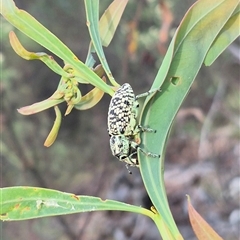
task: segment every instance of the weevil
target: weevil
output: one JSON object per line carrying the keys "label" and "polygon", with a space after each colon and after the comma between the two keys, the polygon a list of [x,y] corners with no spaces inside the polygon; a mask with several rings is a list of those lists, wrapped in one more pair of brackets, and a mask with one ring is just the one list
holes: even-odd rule
{"label": "weevil", "polygon": [[139,150],[148,156],[155,158],[160,157],[158,154],[147,152],[144,151],[135,140],[135,136],[141,131],[152,132],[157,132],[150,128],[141,126],[137,123],[137,119],[139,106],[138,98],[147,96],[156,90],[147,92],[136,96],[135,95],[131,86],[127,83],[125,83],[116,91],[112,98],[110,102],[108,113],[108,132],[110,136],[110,147],[113,155],[121,161],[126,162],[126,167],[131,166],[138,166],[137,154],[137,150],[139,147]]}

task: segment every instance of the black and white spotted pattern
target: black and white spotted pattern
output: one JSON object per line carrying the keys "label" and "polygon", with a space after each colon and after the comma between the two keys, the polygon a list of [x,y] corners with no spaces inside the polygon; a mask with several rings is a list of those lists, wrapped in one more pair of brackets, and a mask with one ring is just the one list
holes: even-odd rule
{"label": "black and white spotted pattern", "polygon": [[139,147],[137,143],[133,141],[134,140],[129,137],[127,137],[123,135],[112,135],[110,138],[110,148],[112,152],[113,156],[117,157],[120,161],[124,162],[129,166],[138,166],[137,153],[137,148]]}
{"label": "black and white spotted pattern", "polygon": [[110,102],[108,113],[108,122],[107,120],[108,127],[108,132],[110,136],[110,146],[113,156],[117,157],[121,161],[126,163],[126,167],[131,166],[140,166],[137,157],[137,148],[146,155],[153,158],[159,158],[160,156],[151,152],[147,152],[140,148],[136,140],[136,136],[140,131],[151,132],[155,133],[156,131],[150,128],[141,126],[142,125],[137,124],[137,118],[138,114],[139,104],[137,100],[138,98],[147,96],[154,91],[149,91],[145,93],[135,96],[132,87],[127,83],[125,83],[116,91],[112,98]]}
{"label": "black and white spotted pattern", "polygon": [[136,119],[139,105],[132,88],[128,83],[125,83],[116,91],[110,102],[108,114],[108,129],[109,135],[117,135],[122,134],[126,136],[130,136],[134,134],[134,132],[136,125]]}

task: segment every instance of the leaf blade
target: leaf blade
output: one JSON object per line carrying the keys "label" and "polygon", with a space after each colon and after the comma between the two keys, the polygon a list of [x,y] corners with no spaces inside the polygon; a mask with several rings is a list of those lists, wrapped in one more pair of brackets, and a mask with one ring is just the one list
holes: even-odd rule
{"label": "leaf blade", "polygon": [[199,240],[213,240],[211,239],[218,240],[223,240],[213,229],[201,216],[193,207],[191,203],[189,195],[188,198],[188,209],[190,222],[193,229],[196,235]]}
{"label": "leaf blade", "polygon": [[[118,84],[115,80],[112,74],[106,59],[103,49],[99,31],[99,0],[98,1],[94,0],[84,0],[86,12],[87,21],[87,25],[89,30],[89,32],[94,48],[103,67],[110,81],[114,86],[118,86]],[[88,51],[91,51],[92,47],[90,44],[90,50]]]}
{"label": "leaf blade", "polygon": [[114,0],[109,6],[104,13],[100,19],[99,24],[99,32],[101,40],[103,46],[107,47],[110,43],[113,37],[120,20],[124,10],[128,2],[128,0]]}
{"label": "leaf blade", "polygon": [[[161,159],[151,158],[144,156],[139,150],[138,155],[140,163],[140,169],[146,189],[154,205],[165,221],[168,225],[169,229],[177,236],[179,232],[171,215],[164,185],[164,158],[167,140],[176,114],[188,92],[193,81],[202,64],[207,53],[213,42],[225,24],[231,16],[239,1],[237,0],[214,0],[210,2],[206,0],[199,0],[188,11],[180,25],[171,43],[165,59],[153,84],[151,89],[156,89],[161,86],[162,91],[154,94],[146,98],[143,111],[140,120],[142,126],[149,126],[158,132],[154,134],[146,133],[141,133],[141,145],[146,151],[161,154]],[[212,22],[217,22],[213,27]],[[204,37],[202,34],[204,28]]]}
{"label": "leaf blade", "polygon": [[84,64],[75,56],[71,50],[52,33],[33,17],[25,11],[17,8],[13,0],[4,1],[0,0],[0,6],[1,4],[0,12],[6,20],[10,22],[14,26],[26,35],[50,51],[63,60],[67,63],[72,65],[82,76],[86,80],[93,85],[112,96],[114,93],[114,91]]}
{"label": "leaf blade", "polygon": [[1,188],[0,191],[1,200],[0,203],[0,220],[7,221],[11,221],[31,219],[42,217],[53,216],[76,213],[108,210],[112,210],[127,211],[131,212],[144,214],[154,219],[154,214],[150,211],[146,209],[128,204],[112,200],[103,200],[99,198],[95,197],[87,196],[78,196],[74,194],[62,192],[50,189],[39,188],[33,187],[19,186],[15,187]]}
{"label": "leaf blade", "polygon": [[239,30],[240,16],[239,11],[240,13],[240,5],[239,3],[239,7],[227,22],[220,32],[209,50],[205,59],[204,62],[206,66],[210,66],[225,49],[239,36]]}

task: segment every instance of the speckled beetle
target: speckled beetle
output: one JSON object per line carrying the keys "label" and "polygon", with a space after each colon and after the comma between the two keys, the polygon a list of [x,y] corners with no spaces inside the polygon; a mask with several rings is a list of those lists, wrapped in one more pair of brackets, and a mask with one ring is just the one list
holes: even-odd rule
{"label": "speckled beetle", "polygon": [[135,95],[131,86],[127,83],[125,83],[116,91],[112,98],[110,102],[108,114],[108,130],[110,137],[110,147],[113,155],[121,161],[126,162],[126,167],[131,166],[138,166],[137,154],[137,150],[139,147],[139,150],[148,156],[155,158],[160,157],[158,154],[149,153],[140,148],[138,144],[134,139],[135,135],[141,131],[152,132],[157,132],[151,128],[143,127],[137,123],[137,119],[139,104],[137,100],[141,97],[147,96],[151,93],[157,90],[147,92],[136,96]]}

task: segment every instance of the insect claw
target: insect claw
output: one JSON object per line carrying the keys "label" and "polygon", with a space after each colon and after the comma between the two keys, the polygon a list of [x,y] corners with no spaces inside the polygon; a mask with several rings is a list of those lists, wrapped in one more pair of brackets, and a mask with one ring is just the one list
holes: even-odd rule
{"label": "insect claw", "polygon": [[160,155],[158,154],[156,154],[149,152],[148,151],[147,156],[154,158],[160,158]]}
{"label": "insect claw", "polygon": [[129,164],[126,164],[125,167],[126,167],[129,174],[133,174],[132,173],[129,169]]}
{"label": "insect claw", "polygon": [[141,130],[139,131],[146,132],[151,132],[156,133],[157,131],[151,128],[145,127],[140,125],[136,126]]}

